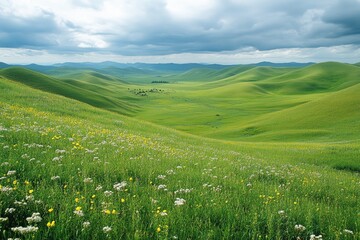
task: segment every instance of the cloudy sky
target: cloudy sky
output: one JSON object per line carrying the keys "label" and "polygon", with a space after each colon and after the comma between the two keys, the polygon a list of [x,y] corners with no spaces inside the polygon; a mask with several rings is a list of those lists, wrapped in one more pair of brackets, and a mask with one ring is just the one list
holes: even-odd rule
{"label": "cloudy sky", "polygon": [[11,63],[52,63],[70,61],[76,62],[80,61],[157,62],[191,62],[232,64],[241,63],[251,63],[263,61],[281,62],[338,61],[354,63],[360,61],[360,0],[187,0],[30,0],[0,0],[0,61]]}

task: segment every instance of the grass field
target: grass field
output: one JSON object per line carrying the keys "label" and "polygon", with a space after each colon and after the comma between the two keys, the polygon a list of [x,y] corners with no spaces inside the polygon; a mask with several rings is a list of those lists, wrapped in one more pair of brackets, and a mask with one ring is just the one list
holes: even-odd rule
{"label": "grass field", "polygon": [[[280,239],[322,239],[360,239],[360,147],[359,143],[360,125],[360,68],[355,65],[335,63],[322,63],[299,69],[259,67],[212,70],[193,70],[183,73],[167,73],[146,78],[146,73],[129,76],[125,79],[115,74],[105,74],[90,70],[50,76],[19,68],[11,68],[0,70],[0,207],[1,239],[15,238],[26,239]],[[152,84],[153,79],[160,79],[169,83]]]}

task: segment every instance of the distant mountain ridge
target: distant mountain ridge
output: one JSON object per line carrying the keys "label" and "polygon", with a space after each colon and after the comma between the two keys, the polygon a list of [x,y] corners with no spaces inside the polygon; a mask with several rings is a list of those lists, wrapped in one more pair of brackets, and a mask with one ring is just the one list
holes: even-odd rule
{"label": "distant mountain ridge", "polygon": [[283,67],[303,67],[308,66],[314,64],[313,62],[303,63],[292,62],[286,63],[282,63],[262,62],[250,64],[233,64],[229,65],[221,64],[213,64],[191,63],[127,63],[123,63],[108,61],[103,62],[69,62],[59,63],[51,65],[28,64],[23,65],[19,64],[8,64],[0,61],[0,68],[15,67],[24,67],[35,71],[46,72],[58,68],[65,68],[88,69],[97,69],[97,70],[109,68],[118,68],[122,69],[129,68],[133,68],[146,70],[159,71],[182,72],[188,71],[194,69],[207,69],[220,70],[231,67],[240,66],[260,66]]}

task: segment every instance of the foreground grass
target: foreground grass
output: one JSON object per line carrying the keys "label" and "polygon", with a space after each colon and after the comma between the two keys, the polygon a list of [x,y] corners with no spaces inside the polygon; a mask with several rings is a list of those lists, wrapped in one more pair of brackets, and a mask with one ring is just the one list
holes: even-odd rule
{"label": "foreground grass", "polygon": [[[310,239],[311,235],[322,235],[324,239],[360,239],[359,189],[360,183],[359,174],[331,169],[324,164],[319,166],[293,160],[287,156],[287,149],[271,150],[250,144],[225,143],[188,135],[93,108],[81,103],[38,91],[1,79],[0,88],[3,93],[0,97],[0,172],[2,176],[0,182],[0,214],[1,238],[42,239],[239,239]],[[331,156],[331,151],[323,151],[323,155]],[[302,151],[301,145],[292,147]],[[19,226],[34,228],[18,229]]]}

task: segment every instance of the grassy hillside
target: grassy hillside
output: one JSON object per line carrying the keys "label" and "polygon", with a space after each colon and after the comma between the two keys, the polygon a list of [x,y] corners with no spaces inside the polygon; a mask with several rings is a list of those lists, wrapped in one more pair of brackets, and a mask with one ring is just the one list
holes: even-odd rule
{"label": "grassy hillside", "polygon": [[[324,239],[360,239],[359,204],[359,174],[332,169],[329,160],[335,156],[341,161],[343,156],[352,152],[354,161],[359,155],[359,147],[353,144],[325,143],[243,143],[219,141],[193,136],[90,106],[81,102],[35,89],[8,79],[3,73],[0,77],[0,157],[1,161],[0,200],[1,238],[44,239],[309,239],[311,235],[322,235]],[[351,92],[338,92],[345,95]]]}
{"label": "grassy hillside", "polygon": [[[75,81],[64,81],[36,72],[23,68],[13,67],[1,70],[0,71],[0,76],[25,84],[34,88],[61,95],[84,102],[85,103],[101,108],[106,109],[128,115],[133,113],[137,108],[135,104],[128,101],[124,101],[119,97],[109,95],[106,91],[104,92],[98,91],[105,88],[99,86],[105,85],[103,83],[114,81],[114,80],[103,75],[87,75],[86,78],[91,84]],[[97,86],[93,86],[94,80]],[[126,96],[127,100],[130,97]]]}
{"label": "grassy hillside", "polygon": [[[359,141],[357,124],[359,96],[356,92],[360,81],[360,68],[347,64],[328,62],[301,68],[276,68],[270,67],[236,66],[223,69],[196,69],[175,75],[166,73],[156,73],[149,70],[139,71],[132,69],[133,73],[129,83],[110,71],[106,74],[98,70],[68,69],[62,72],[59,68],[56,78],[19,68],[12,68],[1,70],[0,75],[36,88],[70,97],[103,109],[134,116],[134,117],[197,135],[227,140],[267,142],[271,141],[314,142]],[[169,83],[151,84],[154,79],[169,80]]]}
{"label": "grassy hillside", "polygon": [[[333,63],[322,63],[300,69],[257,67],[233,76],[219,80],[206,83],[185,83],[169,85],[166,86],[177,90],[169,96],[159,96],[148,99],[142,103],[143,108],[135,115],[141,118],[188,132],[210,137],[246,141],[328,141],[358,141],[359,97],[357,86],[360,82],[360,69],[349,64]],[[165,105],[171,108],[161,108]]]}
{"label": "grassy hillside", "polygon": [[352,65],[333,62],[327,62],[314,65],[287,73],[273,78],[270,78],[262,82],[261,86],[267,90],[284,94],[302,94],[318,92],[336,91],[353,85],[359,83],[360,75],[360,69]]}

